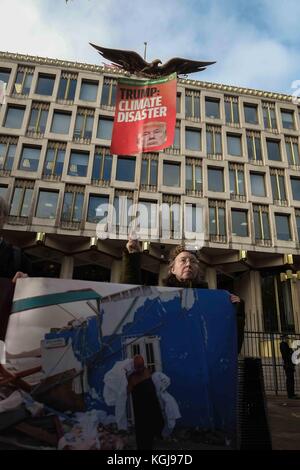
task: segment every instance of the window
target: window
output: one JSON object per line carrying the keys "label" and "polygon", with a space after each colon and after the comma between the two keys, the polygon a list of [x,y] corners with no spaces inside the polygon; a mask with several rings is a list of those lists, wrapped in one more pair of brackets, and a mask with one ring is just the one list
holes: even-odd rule
{"label": "window", "polygon": [[128,228],[131,223],[133,219],[133,193],[128,191],[116,191],[114,200],[113,205],[114,205],[113,224],[114,228],[117,233],[123,233],[127,235],[128,231]]}
{"label": "window", "polygon": [[158,164],[158,155],[154,154],[149,154],[147,155],[148,156],[144,155],[143,156],[141,164],[141,184],[144,188],[142,189],[148,189],[144,187],[151,187],[156,188],[157,184]]}
{"label": "window", "polygon": [[238,125],[239,123],[239,118],[238,101],[238,97],[232,96],[225,96],[224,95],[226,124],[233,125]]}
{"label": "window", "polygon": [[133,157],[124,157],[118,156],[117,160],[116,179],[116,180],[121,181],[134,182],[135,180],[135,171],[136,159]]}
{"label": "window", "polygon": [[285,138],[285,142],[288,161],[290,166],[293,167],[297,167],[294,169],[298,169],[299,166],[300,168],[300,158],[299,151],[298,138],[296,137],[290,137],[286,136]]}
{"label": "window", "polygon": [[196,129],[188,128],[186,128],[185,133],[185,146],[187,150],[200,151],[201,149],[201,131]]}
{"label": "window", "polygon": [[190,159],[186,159],[186,189],[187,193],[194,194],[203,192],[202,191],[202,168],[201,164],[202,163],[197,160]]}
{"label": "window", "polygon": [[67,186],[64,195],[64,199],[61,220],[64,222],[80,222],[82,219],[82,212],[84,197],[84,187],[71,187]]}
{"label": "window", "polygon": [[33,102],[32,105],[31,113],[28,128],[28,133],[34,133],[44,134],[45,132],[47,122],[49,106],[48,104]]}
{"label": "window", "polygon": [[4,185],[0,185],[0,197],[4,199],[6,199],[7,192],[8,186]]}
{"label": "window", "polygon": [[11,128],[20,129],[22,126],[25,109],[25,107],[16,106],[10,105],[8,105],[6,115],[4,127]]}
{"label": "window", "polygon": [[271,240],[270,231],[268,207],[268,206],[257,205],[253,205],[254,226],[255,230],[255,239],[258,240]]}
{"label": "window", "polygon": [[233,209],[231,210],[232,220],[232,234],[233,236],[246,237],[249,235],[248,232],[248,211],[244,210]]}
{"label": "window", "polygon": [[246,133],[247,143],[248,159],[253,163],[262,164],[261,140],[261,137],[259,132],[251,131],[247,131]]}
{"label": "window", "polygon": [[116,87],[117,81],[113,79],[105,77],[104,76],[104,81],[102,90],[101,101],[101,107],[108,108],[110,108],[115,107],[116,101]]}
{"label": "window", "polygon": [[281,109],[281,113],[282,123],[283,128],[288,129],[295,129],[294,112],[295,111],[289,110],[285,110]]}
{"label": "window", "polygon": [[138,211],[138,220],[139,224],[138,225],[141,230],[149,229],[153,229],[157,228],[157,203],[152,201],[140,200],[138,204],[137,213]]}
{"label": "window", "polygon": [[53,133],[64,134],[68,134],[69,132],[71,117],[71,113],[62,111],[55,110],[53,113],[52,123],[51,128],[51,132]]}
{"label": "window", "polygon": [[17,145],[17,139],[7,137],[3,137],[1,138],[0,139],[0,174],[4,172],[8,172],[8,175],[12,169]]}
{"label": "window", "polygon": [[300,178],[291,177],[291,181],[293,197],[294,200],[300,201]]}
{"label": "window", "polygon": [[68,175],[73,176],[86,177],[89,157],[89,153],[87,152],[71,151],[70,159],[69,162]]}
{"label": "window", "polygon": [[113,124],[113,120],[108,118],[99,117],[97,132],[97,138],[107,140],[111,140]]}
{"label": "window", "polygon": [[209,200],[209,227],[210,239],[211,241],[224,242],[226,241],[226,230],[225,207],[225,201],[215,201]]}
{"label": "window", "polygon": [[221,129],[220,127],[212,126],[207,126],[206,135],[207,155],[212,157],[217,156],[222,156],[222,148],[221,133]]}
{"label": "window", "polygon": [[209,191],[222,192],[224,191],[224,184],[223,169],[208,167],[208,189]]}
{"label": "window", "polygon": [[177,93],[176,98],[176,113],[179,114],[181,113],[181,93]]}
{"label": "window", "polygon": [[144,358],[145,362],[145,366],[153,373],[162,370],[161,360],[160,345],[160,337],[156,336],[143,336],[145,337],[130,338],[125,341],[126,349],[126,358],[133,358],[136,354],[140,355]]}
{"label": "window", "polygon": [[39,74],[36,88],[35,93],[40,95],[51,96],[52,96],[54,85],[55,80],[55,76],[51,75]]}
{"label": "window", "polygon": [[40,155],[41,148],[39,147],[23,146],[21,157],[19,165],[19,169],[22,170],[29,171],[33,172],[38,170]]}
{"label": "window", "polygon": [[61,77],[58,90],[57,98],[58,100],[62,100],[73,101],[75,96],[76,89],[77,83],[77,74],[62,71]]}
{"label": "window", "polygon": [[90,194],[88,207],[87,222],[93,223],[97,223],[101,221],[103,218],[107,216],[109,203],[109,198],[108,196],[100,195],[91,195]]}
{"label": "window", "polygon": [[300,243],[300,210],[296,210],[296,225],[297,229],[298,239],[299,245]]}
{"label": "window", "polygon": [[258,124],[258,116],[257,105],[248,104],[244,104],[244,110],[245,122],[251,124]]}
{"label": "window", "polygon": [[275,103],[269,102],[262,102],[263,113],[264,125],[265,129],[272,130],[277,130],[277,126],[275,110]]}
{"label": "window", "polygon": [[205,100],[205,107],[206,117],[214,119],[219,119],[220,117],[220,100],[206,97]]}
{"label": "window", "polygon": [[2,81],[7,84],[9,80],[11,71],[11,69],[4,68],[0,68],[0,81]]}
{"label": "window", "polygon": [[241,136],[239,135],[231,134],[227,134],[227,150],[229,155],[238,156],[242,156]]}
{"label": "window", "polygon": [[279,240],[290,241],[292,240],[291,236],[290,225],[290,217],[289,215],[281,214],[275,214],[276,229],[277,235],[277,239]]}
{"label": "window", "polygon": [[33,192],[33,182],[16,182],[16,187],[15,187],[12,201],[10,209],[10,216],[17,217],[28,217],[32,200]]}
{"label": "window", "polygon": [[200,91],[190,90],[187,89],[185,92],[185,116],[187,119],[191,119],[196,121],[200,121]]}
{"label": "window", "polygon": [[181,165],[178,163],[172,163],[164,161],[163,164],[163,185],[168,186],[176,187],[180,187],[181,182],[180,173],[181,169]]}
{"label": "window", "polygon": [[55,219],[56,217],[56,213],[58,198],[58,191],[49,191],[45,189],[40,189],[39,193],[37,206],[36,211],[36,217],[40,218],[49,219]]}
{"label": "window", "polygon": [[180,140],[181,142],[180,135],[180,122],[177,121],[176,124],[174,138],[173,147],[172,145],[172,150],[175,150],[177,154],[180,150]]}
{"label": "window", "polygon": [[181,204],[180,197],[176,196],[168,195],[163,195],[163,203],[161,213],[162,239],[181,239]]}
{"label": "window", "polygon": [[244,173],[244,169],[242,165],[232,164],[230,164],[229,167],[230,189],[230,191],[231,199],[240,200],[242,201],[245,200],[245,188]]}
{"label": "window", "polygon": [[111,178],[112,160],[112,156],[108,148],[96,148],[94,159],[92,174],[92,179],[93,181],[109,182]]}
{"label": "window", "polygon": [[265,182],[265,175],[263,174],[250,172],[251,187],[251,191],[253,196],[261,197],[265,197],[266,195]]}
{"label": "window", "polygon": [[96,101],[98,88],[98,81],[94,81],[82,80],[80,92],[80,100],[90,101],[92,102]]}
{"label": "window", "polygon": [[89,140],[92,138],[92,134],[94,118],[94,111],[89,109],[87,109],[79,108],[77,112],[77,113],[74,132],[74,139],[76,140],[85,139]]}
{"label": "window", "polygon": [[14,92],[17,94],[25,95],[29,95],[31,87],[34,70],[33,68],[24,67],[19,65],[17,75],[14,87]]}
{"label": "window", "polygon": [[266,141],[267,145],[268,159],[270,160],[277,161],[281,161],[280,143],[281,142],[277,140],[267,139]]}
{"label": "window", "polygon": [[55,179],[59,179],[62,174],[64,162],[65,154],[65,148],[66,148],[64,144],[60,143],[52,142],[54,143],[49,143],[46,155],[43,172],[43,177],[51,177]]}
{"label": "window", "polygon": [[274,201],[274,204],[281,205],[286,205],[286,195],[284,179],[284,171],[280,169],[273,169],[271,167],[270,171],[271,179],[272,193]]}

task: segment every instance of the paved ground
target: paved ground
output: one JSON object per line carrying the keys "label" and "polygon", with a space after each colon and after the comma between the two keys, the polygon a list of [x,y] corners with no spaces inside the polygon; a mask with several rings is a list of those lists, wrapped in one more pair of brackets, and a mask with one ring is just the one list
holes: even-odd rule
{"label": "paved ground", "polygon": [[288,399],[283,396],[267,396],[267,403],[269,422],[272,440],[272,446],[273,450],[300,450],[300,400],[294,400]]}

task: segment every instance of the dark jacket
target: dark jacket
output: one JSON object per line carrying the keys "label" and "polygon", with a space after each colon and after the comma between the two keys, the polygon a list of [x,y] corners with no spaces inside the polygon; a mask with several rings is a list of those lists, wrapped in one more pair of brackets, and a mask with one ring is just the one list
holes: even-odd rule
{"label": "dark jacket", "polygon": [[284,364],[284,368],[289,369],[293,369],[296,367],[295,366],[292,361],[293,349],[290,348],[287,342],[283,341],[280,344],[280,350]]}
{"label": "dark jacket", "polygon": [[32,270],[30,261],[28,259],[24,254],[20,248],[14,247],[6,242],[2,239],[0,242],[0,278],[13,278],[17,271],[21,271],[30,275]]}
{"label": "dark jacket", "polygon": [[[139,252],[129,254],[128,250],[125,248],[123,252],[122,260],[121,279],[121,283],[130,284],[141,284],[141,253]],[[243,299],[239,304],[235,304],[237,317],[238,348],[238,352],[240,352],[243,344],[244,338],[245,314],[245,305]],[[208,288],[207,282],[201,280],[192,283],[188,282],[184,283],[177,280],[175,276],[171,274],[164,281],[164,285],[168,287],[179,287],[183,288],[187,287],[198,288]]]}

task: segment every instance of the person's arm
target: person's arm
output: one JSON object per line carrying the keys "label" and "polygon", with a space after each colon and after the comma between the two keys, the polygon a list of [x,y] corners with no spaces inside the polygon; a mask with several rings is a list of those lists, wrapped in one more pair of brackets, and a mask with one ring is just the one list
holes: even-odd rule
{"label": "person's arm", "polygon": [[128,284],[141,284],[141,255],[140,246],[138,240],[134,240],[130,239],[126,245],[123,252],[122,258],[121,279],[121,283]]}

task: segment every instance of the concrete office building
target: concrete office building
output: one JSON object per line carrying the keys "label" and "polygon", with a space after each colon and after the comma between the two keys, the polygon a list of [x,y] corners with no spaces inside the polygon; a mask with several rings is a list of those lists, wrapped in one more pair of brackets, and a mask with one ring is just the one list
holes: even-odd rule
{"label": "concrete office building", "polygon": [[[255,330],[300,332],[300,110],[288,95],[179,78],[177,90],[177,120],[174,145],[162,152],[128,157],[109,154],[114,112],[116,81],[120,74],[117,70],[94,65],[1,52],[0,57],[0,80],[6,83],[6,95],[0,110],[0,193],[10,205],[10,217],[4,228],[7,239],[23,248],[33,261],[35,275],[117,282],[120,276],[121,256],[127,235],[121,231],[122,222],[118,216],[115,222],[119,235],[116,239],[96,240],[96,225],[104,217],[96,209],[102,203],[109,203],[115,208],[120,206],[123,196],[127,196],[127,209],[131,205],[137,209],[139,201],[151,206],[157,222],[156,237],[143,255],[143,278],[145,283],[156,284],[165,274],[167,254],[171,246],[181,241],[175,237],[182,222],[180,208],[189,203],[195,205],[199,200],[206,210],[204,245],[200,252],[204,274],[211,288],[221,287],[233,290],[245,299],[248,327]],[[171,210],[162,216],[159,206],[163,203]]]}

